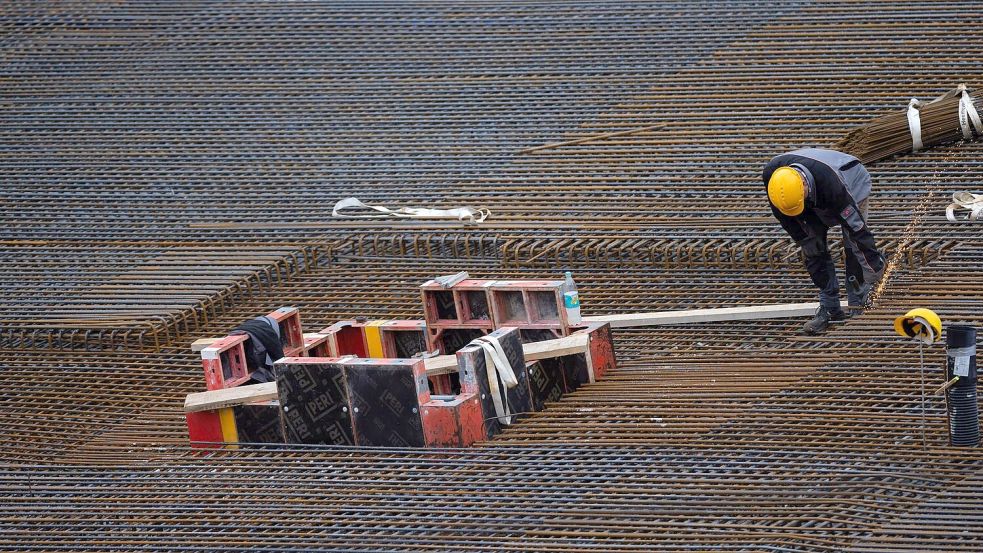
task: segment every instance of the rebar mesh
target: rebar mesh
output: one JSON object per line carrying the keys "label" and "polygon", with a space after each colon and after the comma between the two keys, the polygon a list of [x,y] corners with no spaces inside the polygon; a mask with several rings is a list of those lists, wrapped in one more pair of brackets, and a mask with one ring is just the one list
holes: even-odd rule
{"label": "rebar mesh", "polygon": [[[571,268],[581,284],[585,314],[806,301],[815,293],[767,207],[759,169],[776,152],[833,142],[849,130],[916,97],[934,97],[957,82],[979,83],[983,20],[973,2],[678,2],[442,3],[256,2],[4,3],[0,16],[4,92],[0,114],[1,291],[11,316],[0,322],[0,372],[7,386],[0,398],[0,549],[15,551],[93,550],[576,551],[983,551],[979,450],[948,447],[942,397],[922,397],[916,347],[892,335],[892,318],[914,306],[931,306],[947,321],[983,322],[979,227],[944,223],[945,191],[978,188],[983,172],[980,143],[957,144],[884,161],[874,166],[871,228],[896,263],[875,309],[816,338],[797,335],[801,321],[777,320],[617,331],[618,370],[470,450],[382,450],[256,446],[198,456],[187,448],[180,398],[203,387],[202,368],[187,343],[284,304],[300,307],[306,328],[317,328],[347,316],[419,317],[418,284],[435,275],[466,269],[476,276],[536,277]],[[328,216],[334,202],[349,195],[382,205],[488,206],[494,215],[475,230],[457,224],[335,221]],[[170,272],[178,268],[164,314],[179,319],[153,353],[126,339],[116,312],[147,316]],[[113,302],[105,339],[84,340],[43,318],[57,312],[95,317],[85,298],[115,297],[122,281],[144,305]],[[643,127],[652,130],[520,153],[526,148]],[[939,377],[942,352],[929,348],[924,372]],[[227,252],[212,274],[197,259],[204,252]],[[225,287],[247,289],[255,272],[253,291],[220,299]]]}

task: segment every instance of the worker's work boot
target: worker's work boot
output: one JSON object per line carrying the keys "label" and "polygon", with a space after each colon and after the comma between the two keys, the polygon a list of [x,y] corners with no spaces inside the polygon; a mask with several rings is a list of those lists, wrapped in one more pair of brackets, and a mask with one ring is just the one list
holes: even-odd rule
{"label": "worker's work boot", "polygon": [[839,308],[832,312],[828,307],[820,305],[813,319],[809,321],[803,326],[803,330],[806,334],[815,335],[825,332],[831,322],[846,321],[849,317],[846,312]]}

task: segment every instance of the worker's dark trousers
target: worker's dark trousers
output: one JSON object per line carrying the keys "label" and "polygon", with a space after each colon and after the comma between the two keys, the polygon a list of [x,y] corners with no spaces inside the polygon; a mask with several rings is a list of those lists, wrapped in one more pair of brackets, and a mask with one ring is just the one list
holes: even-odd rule
{"label": "worker's dark trousers", "polygon": [[[832,310],[838,309],[840,305],[840,290],[835,265],[827,248],[818,255],[806,258],[805,264],[815,285],[820,289],[819,299],[820,304]],[[846,273],[848,277],[855,277],[858,283],[864,283],[863,272],[860,259],[874,259],[879,255],[877,251],[869,252],[863,252],[858,244],[853,241],[845,228],[841,227],[846,258]],[[812,235],[819,238],[825,245],[829,228],[820,223],[809,227]],[[848,303],[852,306],[861,306],[862,298],[848,282],[847,287]],[[869,200],[864,199],[858,206],[865,222],[867,218]]]}

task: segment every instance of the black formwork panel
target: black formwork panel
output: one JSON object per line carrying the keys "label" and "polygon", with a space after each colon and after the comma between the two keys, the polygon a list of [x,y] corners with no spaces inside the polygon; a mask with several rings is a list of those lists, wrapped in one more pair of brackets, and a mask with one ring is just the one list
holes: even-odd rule
{"label": "black formwork panel", "polygon": [[536,411],[544,410],[546,402],[558,401],[563,395],[565,391],[564,368],[560,359],[552,358],[526,364],[531,400]]}
{"label": "black formwork panel", "polygon": [[[506,396],[511,412],[522,414],[532,412],[535,406],[530,392],[529,379],[518,329],[507,327],[492,332],[488,336],[497,338],[510,364],[518,382],[516,386],[507,390]],[[488,368],[485,359],[484,351],[478,346],[468,346],[458,351],[458,362],[463,371],[473,374],[474,383],[479,393],[487,434],[489,438],[500,432],[503,426],[497,418],[488,378]]]}
{"label": "black formwork panel", "polygon": [[342,445],[356,445],[351,415],[350,398],[346,384],[343,365],[335,363],[284,364],[278,362],[275,367],[284,437],[287,443]]}
{"label": "black formwork panel", "polygon": [[[351,364],[345,366],[348,388],[353,409],[353,416],[356,439],[359,445],[368,446],[403,447],[425,447],[425,440],[421,416],[419,412],[419,393],[421,384],[414,373],[414,362],[407,360],[368,360],[363,364]],[[425,380],[421,386],[427,387]]]}
{"label": "black formwork panel", "polygon": [[269,403],[240,405],[234,407],[233,409],[239,441],[246,443],[284,443],[285,441],[280,415],[280,405],[276,402]]}

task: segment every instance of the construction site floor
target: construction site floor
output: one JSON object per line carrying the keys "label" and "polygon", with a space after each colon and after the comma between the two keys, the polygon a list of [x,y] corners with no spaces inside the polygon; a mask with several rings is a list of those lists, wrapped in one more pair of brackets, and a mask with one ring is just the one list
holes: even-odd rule
{"label": "construction site floor", "polygon": [[[422,318],[418,286],[433,276],[467,270],[474,278],[554,278],[572,269],[586,315],[814,301],[815,292],[796,250],[768,210],[760,173],[771,156],[804,146],[828,146],[856,125],[964,84],[983,86],[983,18],[975,2],[422,2],[7,2],[0,6],[0,371],[0,551],[688,551],[876,552],[983,551],[983,452],[949,446],[945,400],[933,392],[943,381],[944,346],[919,346],[894,334],[893,319],[913,307],[930,307],[946,322],[983,323],[983,224],[947,223],[943,213],[953,191],[983,192],[983,141],[955,144],[872,164],[871,228],[892,263],[875,308],[814,338],[800,335],[801,319],[721,322],[615,331],[619,368],[483,443],[459,450],[249,446],[203,454],[189,448],[182,399],[204,387],[200,358],[188,345],[283,305],[299,307],[306,330],[347,318]],[[448,222],[333,219],[333,203],[348,196],[392,207],[483,207],[493,214],[476,228]],[[642,128],[649,130],[542,149],[537,146]]]}

